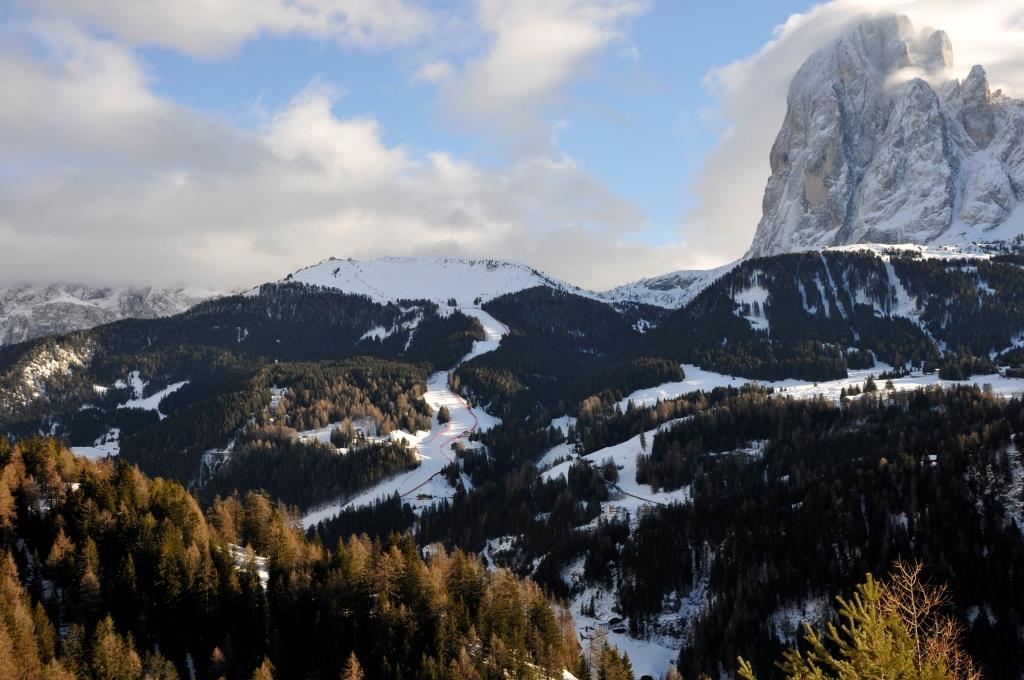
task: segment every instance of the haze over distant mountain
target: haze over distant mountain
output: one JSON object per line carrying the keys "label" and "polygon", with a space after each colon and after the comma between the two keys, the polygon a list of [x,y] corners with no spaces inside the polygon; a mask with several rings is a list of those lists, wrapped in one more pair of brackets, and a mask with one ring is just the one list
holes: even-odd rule
{"label": "haze over distant mountain", "polygon": [[944,31],[927,29],[918,34],[907,17],[884,14],[863,20],[838,40],[808,57],[790,84],[787,115],[770,154],[772,172],[763,198],[763,215],[748,255],[755,256],[854,243],[962,243],[1012,238],[1024,230],[1024,102],[990,90],[983,66],[974,66],[962,82],[947,76],[953,64],[953,47]]}
{"label": "haze over distant mountain", "polygon": [[0,288],[0,345],[11,344],[47,335],[54,335],[91,327],[125,318],[152,318],[177,314],[214,294],[211,290],[192,288],[127,287],[123,288],[95,287],[78,284],[51,284],[42,286],[14,285]]}
{"label": "haze over distant mountain", "polygon": [[682,308],[708,286],[735,266],[738,261],[707,270],[682,270],[646,278],[634,282],[630,282],[601,293],[606,300],[619,303],[628,302],[647,304],[671,309]]}

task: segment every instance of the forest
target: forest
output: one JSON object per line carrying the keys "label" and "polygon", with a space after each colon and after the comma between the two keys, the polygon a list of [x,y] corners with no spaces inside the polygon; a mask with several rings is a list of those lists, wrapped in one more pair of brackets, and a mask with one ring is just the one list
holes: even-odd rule
{"label": "forest", "polygon": [[[422,300],[382,306],[366,297],[292,283],[262,285],[257,294],[228,296],[207,301],[178,316],[145,320],[130,319],[58,337],[49,337],[0,349],[0,421],[6,429],[47,430],[55,423],[60,434],[66,434],[67,420],[85,404],[102,410],[106,402],[98,398],[93,385],[110,386],[137,370],[145,381],[148,396],[175,382],[189,380],[204,397],[274,362],[307,362],[338,361],[360,356],[429,364],[439,369],[448,368],[471,349],[473,341],[482,337],[480,322],[457,311],[442,316],[435,304]],[[40,379],[39,384],[25,384],[25,373],[33,364],[69,361],[77,370],[53,372]],[[123,395],[114,391],[107,399]]]}
{"label": "forest", "polygon": [[[409,535],[394,534],[383,541],[354,536],[328,547],[305,539],[284,509],[259,492],[218,499],[206,511],[176,482],[152,479],[122,461],[91,462],[75,458],[54,439],[34,438],[11,445],[0,439],[0,653],[0,676],[31,679],[74,678],[146,679],[203,678],[339,678],[356,667],[368,678],[530,678],[569,670],[590,677],[569,613],[530,580],[521,580],[505,570],[489,571],[472,555],[435,546],[422,552]],[[609,648],[593,658],[601,677],[623,677],[629,661]]]}
{"label": "forest", "polygon": [[607,304],[550,288],[537,287],[497,297],[483,305],[484,309],[508,325],[511,331],[498,348],[459,366],[451,381],[452,386],[505,420],[539,419],[545,414],[556,417],[570,411],[581,399],[608,390],[622,396],[642,387],[683,378],[677,362],[653,356],[639,356],[633,351],[642,336],[635,328],[637,310],[621,313]]}
{"label": "forest", "polygon": [[[762,669],[759,677],[777,677],[772,663],[793,640],[774,623],[780,611],[810,601],[829,606],[833,592],[849,592],[864,573],[884,573],[895,558],[922,560],[928,578],[949,583],[953,612],[966,626],[966,644],[987,677],[1017,677],[1024,665],[1018,613],[1024,603],[1024,535],[1024,475],[1016,442],[1024,429],[1022,403],[993,398],[977,388],[896,393],[881,386],[837,404],[823,400],[794,400],[756,389],[684,397],[666,408],[611,412],[602,428],[580,420],[573,435],[581,452],[633,437],[638,427],[615,423],[670,423],[640,450],[637,478],[655,489],[688,488],[689,503],[650,507],[642,516],[599,521],[600,503],[615,502],[617,493],[607,470],[579,462],[564,477],[542,482],[528,462],[467,494],[422,515],[418,538],[479,551],[492,536],[519,536],[508,566],[534,578],[560,596],[573,595],[563,576],[568,565],[582,557],[584,582],[613,590],[618,610],[635,636],[672,635],[683,640],[678,667],[689,678],[705,672],[716,678],[740,654]],[[680,625],[670,605],[699,596],[700,614]]]}
{"label": "forest", "polygon": [[[352,455],[340,455],[335,447],[300,441],[300,432],[335,425],[342,429],[358,418],[372,421],[376,434],[385,435],[400,428],[410,432],[430,428],[430,408],[422,399],[429,367],[362,357],[339,362],[276,363],[265,366],[235,388],[202,400],[190,394],[178,404],[177,391],[160,403],[170,401],[164,418],[137,432],[122,432],[121,456],[150,474],[169,476],[188,484],[199,477],[204,454],[226,452],[230,462],[219,467],[207,483],[215,493],[229,493],[232,488],[271,490],[275,498],[303,508],[357,491],[395,471],[415,466],[414,455],[397,444],[381,443],[362,451],[365,442],[353,447]],[[303,479],[302,472],[314,475]]]}

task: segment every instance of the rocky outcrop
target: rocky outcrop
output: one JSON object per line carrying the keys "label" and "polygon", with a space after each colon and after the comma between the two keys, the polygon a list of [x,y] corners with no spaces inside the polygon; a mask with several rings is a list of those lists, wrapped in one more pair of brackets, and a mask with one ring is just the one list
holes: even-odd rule
{"label": "rocky outcrop", "polygon": [[944,31],[916,32],[907,18],[888,14],[863,19],[831,45],[813,54],[796,73],[788,92],[787,113],[770,155],[772,174],[766,186],[761,219],[749,255],[758,256],[811,248],[868,242],[891,243],[953,243],[1012,235],[1004,232],[1024,228],[1024,210],[1018,210],[1024,190],[1024,103],[990,91],[984,68],[976,65],[962,83],[948,76],[953,64],[952,46]]}

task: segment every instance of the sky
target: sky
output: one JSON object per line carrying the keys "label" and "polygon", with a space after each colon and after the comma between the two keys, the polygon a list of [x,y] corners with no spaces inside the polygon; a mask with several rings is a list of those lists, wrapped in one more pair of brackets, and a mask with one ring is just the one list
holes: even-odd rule
{"label": "sky", "polygon": [[667,271],[713,267],[743,256],[758,222],[771,144],[784,116],[786,87],[801,62],[862,14],[888,10],[906,13],[916,25],[946,29],[962,76],[973,63],[984,63],[994,87],[1024,93],[1024,11],[1016,0],[837,0],[817,5],[801,0],[690,2],[669,0],[323,0],[9,0],[0,3],[0,283],[70,281],[111,285],[199,285],[225,289],[256,285],[331,256],[442,255],[514,259],[587,288],[600,289]]}

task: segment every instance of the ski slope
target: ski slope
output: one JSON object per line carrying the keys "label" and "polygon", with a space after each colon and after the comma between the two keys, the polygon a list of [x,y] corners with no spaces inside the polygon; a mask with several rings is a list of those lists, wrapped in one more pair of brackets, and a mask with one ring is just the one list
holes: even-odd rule
{"label": "ski slope", "polygon": [[[464,442],[472,432],[487,430],[499,424],[499,419],[489,415],[480,408],[473,408],[459,395],[448,388],[449,371],[439,371],[429,377],[424,399],[434,411],[430,432],[414,433],[397,432],[392,434],[395,439],[402,438],[415,447],[420,464],[417,468],[394,476],[346,500],[340,500],[309,512],[302,519],[303,528],[307,529],[324,520],[332,518],[344,509],[368,505],[397,493],[418,512],[439,500],[451,497],[454,491],[442,473],[444,468],[457,458],[452,447],[458,442]],[[462,308],[462,312],[479,320],[484,328],[487,339],[475,342],[473,348],[460,362],[465,361],[497,348],[503,336],[509,332],[509,328],[479,308]],[[437,414],[442,406],[447,407],[452,420],[444,424],[438,423]],[[469,480],[464,478],[463,483],[469,488]]]}
{"label": "ski slope", "polygon": [[520,263],[489,259],[384,257],[372,260],[329,259],[291,274],[285,280],[341,290],[348,293],[365,295],[380,303],[396,302],[400,300],[430,300],[445,309],[453,298],[463,308],[475,307],[498,296],[538,286],[547,286],[594,299],[603,299],[598,295],[554,278]]}
{"label": "ski slope", "polygon": [[[614,594],[616,589],[607,589],[588,585],[583,575],[583,558],[579,558],[562,574],[571,591],[571,608],[577,630],[585,640],[593,635],[629,654],[636,677],[647,675],[660,678],[678,657],[679,642],[673,638],[654,635],[648,640],[633,638],[619,626],[611,623],[618,615]],[[636,456],[642,451],[641,436],[637,435],[626,441],[599,450],[582,457],[597,467],[611,459],[618,469],[618,482],[609,484],[611,499],[601,503],[602,511],[600,516],[583,530],[595,527],[599,520],[625,519],[628,512],[631,526],[635,526],[640,516],[654,506],[688,501],[690,497],[689,485],[671,492],[656,491],[650,486],[636,482]],[[561,461],[541,474],[544,480],[552,480],[567,473],[574,460]],[[663,424],[643,434],[648,447],[652,444],[657,433],[678,423],[678,419]],[[555,447],[542,459],[557,460],[570,453],[570,448],[566,443]],[[585,613],[590,605],[594,606],[593,616]]]}

